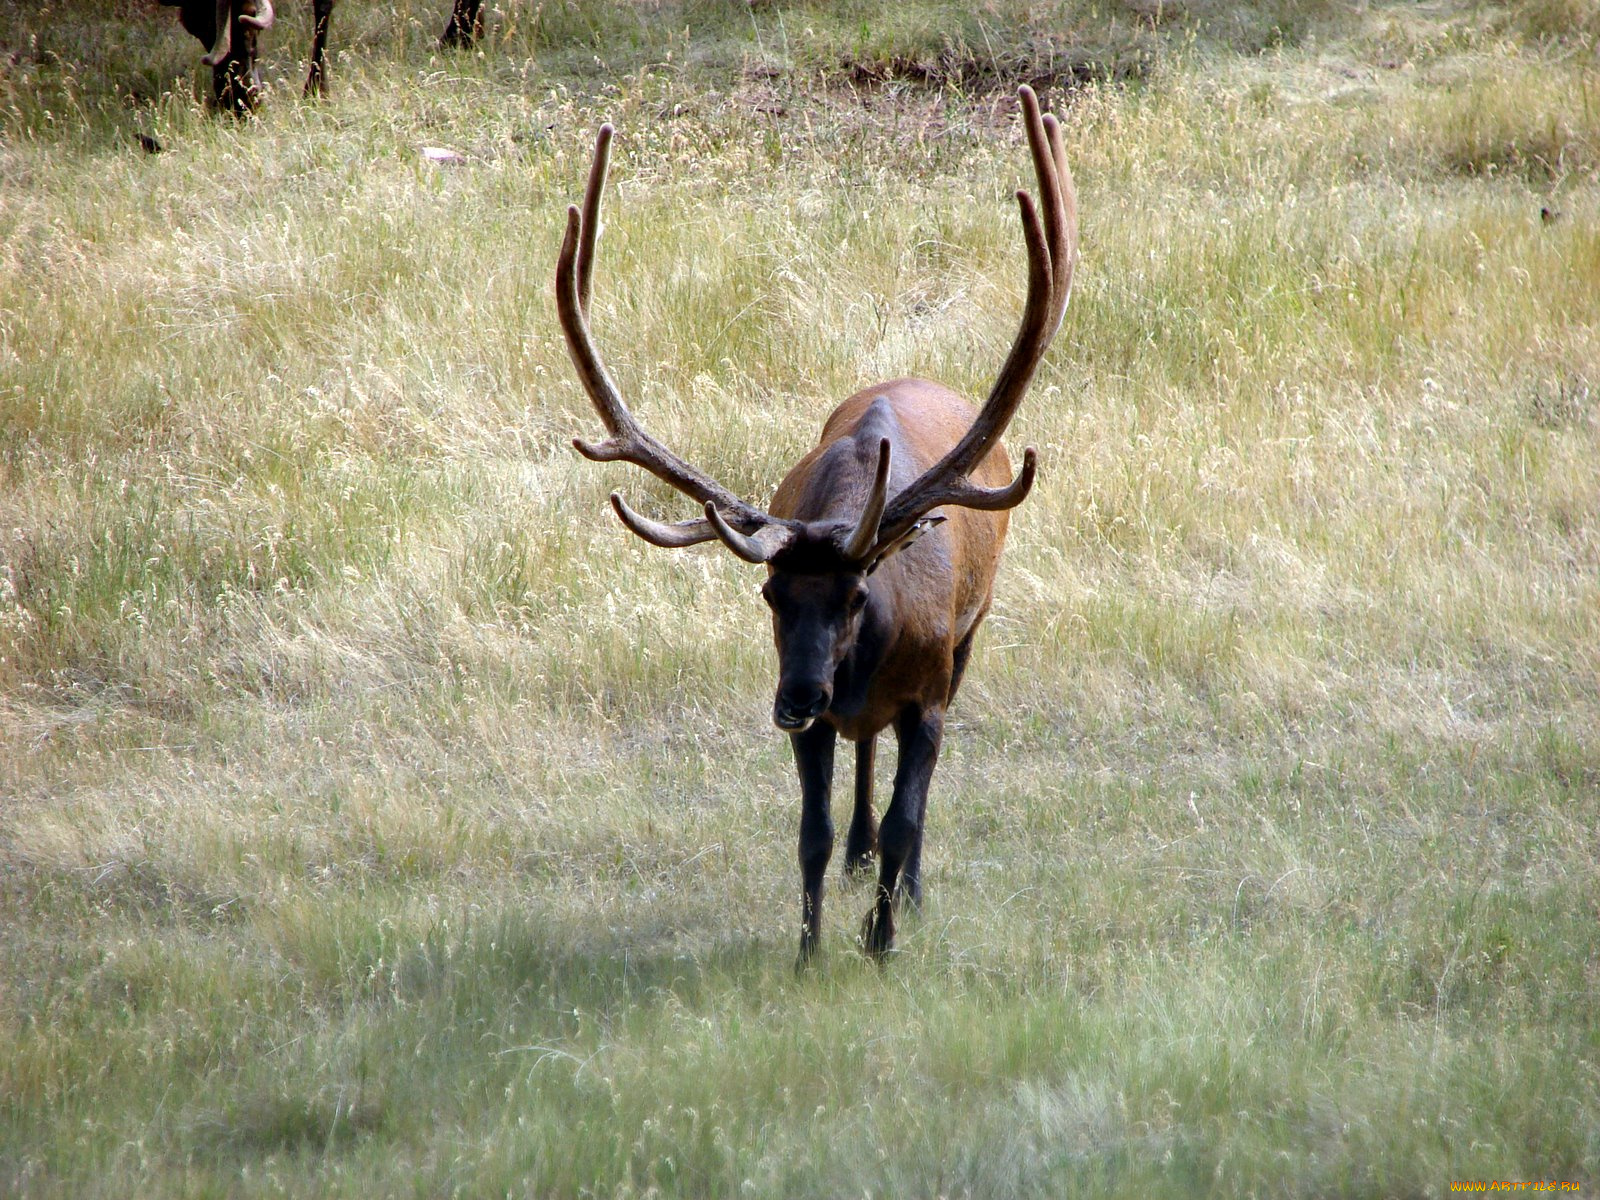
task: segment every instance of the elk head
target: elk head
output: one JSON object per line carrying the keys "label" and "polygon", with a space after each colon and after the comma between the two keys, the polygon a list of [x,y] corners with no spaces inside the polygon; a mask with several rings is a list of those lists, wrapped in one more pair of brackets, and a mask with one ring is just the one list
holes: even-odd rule
{"label": "elk head", "polygon": [[252,111],[255,107],[261,84],[257,60],[257,34],[273,26],[275,15],[271,0],[161,0],[165,4],[179,5],[181,25],[209,49],[200,61],[212,69],[212,102],[219,108],[241,114]]}

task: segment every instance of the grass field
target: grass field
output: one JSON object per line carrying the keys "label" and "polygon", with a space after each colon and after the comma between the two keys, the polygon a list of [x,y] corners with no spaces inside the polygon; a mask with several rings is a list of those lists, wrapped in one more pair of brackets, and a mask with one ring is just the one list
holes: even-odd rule
{"label": "grass field", "polygon": [[[0,8],[0,1195],[21,1197],[390,1196],[1445,1196],[1459,1179],[1600,1184],[1600,3],[1515,3],[791,2],[497,0],[477,53],[437,53],[446,0],[341,5],[328,99],[300,100],[308,6],[280,0],[258,119],[212,119],[191,98],[197,45],[146,0]],[[769,713],[774,663],[756,570],[708,547],[668,554],[627,535],[604,503],[614,487],[652,515],[693,515],[640,471],[582,461],[568,439],[599,432],[562,349],[550,292],[556,246],[601,119],[620,129],[593,311],[599,344],[645,422],[736,491],[761,503],[839,399],[874,379],[919,373],[981,395],[1012,337],[1025,283],[1012,192],[1029,170],[1010,95],[1032,79],[1061,116],[1083,206],[1083,257],[1068,320],[1007,441],[1040,448],[1040,483],[1020,510],[930,797],[926,905],[882,970],[853,945],[869,894],[832,879],[823,960],[796,978],[798,785]]]}

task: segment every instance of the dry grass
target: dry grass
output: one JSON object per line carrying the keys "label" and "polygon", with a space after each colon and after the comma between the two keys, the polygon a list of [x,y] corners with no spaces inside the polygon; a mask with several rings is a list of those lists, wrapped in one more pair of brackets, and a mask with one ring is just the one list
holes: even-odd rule
{"label": "dry grass", "polygon": [[[333,100],[299,104],[290,5],[262,118],[214,122],[167,86],[190,52],[160,13],[112,26],[85,5],[0,20],[0,550],[0,1190],[21,1195],[866,1194],[1438,1195],[1457,1177],[1595,1180],[1600,663],[1600,144],[1592,4],[1514,6],[1060,6],[915,9],[880,27],[860,5],[500,5],[481,55],[434,57],[429,6],[346,6]],[[577,193],[598,119],[621,129],[594,319],[607,358],[650,426],[741,493],[762,500],[838,399],[872,378],[921,373],[981,393],[1012,334],[1024,281],[1009,195],[1026,169],[1001,79],[1061,66],[1063,28],[1140,68],[1052,74],[1086,214],[1081,282],[1060,341],[1008,441],[1041,448],[1042,481],[1014,523],[998,593],[933,786],[928,910],[882,973],[851,948],[862,894],[835,892],[824,969],[794,980],[793,768],[766,720],[772,662],[754,579],[727,555],[646,548],[609,518],[607,490],[673,516],[683,503],[629,471],[586,464],[566,444],[595,425],[560,348],[548,290],[562,207]],[[459,149],[460,166],[424,163],[421,145]]]}

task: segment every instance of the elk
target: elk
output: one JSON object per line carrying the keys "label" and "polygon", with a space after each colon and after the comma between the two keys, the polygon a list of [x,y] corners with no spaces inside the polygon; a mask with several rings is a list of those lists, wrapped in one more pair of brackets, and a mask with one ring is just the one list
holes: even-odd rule
{"label": "elk", "polygon": [[[1021,326],[988,397],[977,414],[958,394],[934,382],[904,377],[864,389],[847,399],[826,419],[819,442],[781,480],[766,511],[751,505],[677,456],[638,425],[598,354],[588,324],[591,276],[613,128],[601,125],[582,206],[570,206],[555,281],[559,324],[578,375],[609,436],[598,443],[574,437],[574,447],[593,462],[625,461],[645,469],[703,506],[703,517],[669,524],[645,518],[612,491],[609,502],[626,529],[655,546],[674,549],[717,540],[740,559],[768,570],[761,594],[770,609],[779,665],[772,719],[790,738],[801,786],[798,854],[802,880],[801,935],[797,970],[817,953],[822,925],[823,883],[836,841],[830,807],[835,745],[839,736],[856,744],[854,808],[845,844],[846,876],[865,874],[877,852],[877,891],[862,926],[861,945],[879,960],[894,946],[896,906],[920,906],[926,802],[948,708],[962,680],[978,628],[989,609],[1010,511],[1026,497],[1034,481],[1037,455],[1031,446],[1015,479],[1001,440],[1061,322],[1069,299],[1077,250],[1076,197],[1059,125],[1025,85],[1018,92],[1040,198],[1017,191],[1028,264],[1028,285]],[[872,793],[876,737],[892,726],[898,742],[892,800],[874,829]]]}
{"label": "elk", "polygon": [[[274,25],[275,15],[272,0],[159,0],[162,5],[180,7],[180,23],[208,49],[201,62],[212,69],[212,103],[219,109],[244,115],[256,109],[261,85],[257,56],[258,34]],[[312,0],[313,38],[305,95],[320,95],[325,85],[325,59],[328,27],[335,0]],[[482,30],[481,0],[452,0],[452,15],[440,39],[441,48],[470,47]]]}

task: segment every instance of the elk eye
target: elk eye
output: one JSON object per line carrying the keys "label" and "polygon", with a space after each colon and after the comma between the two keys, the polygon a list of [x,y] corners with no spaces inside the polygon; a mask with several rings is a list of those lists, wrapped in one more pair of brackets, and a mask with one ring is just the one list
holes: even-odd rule
{"label": "elk eye", "polygon": [[852,591],[847,602],[850,613],[858,612],[865,604],[868,598],[869,591],[865,584],[860,584]]}
{"label": "elk eye", "polygon": [[775,607],[775,597],[770,582],[762,585],[760,589],[760,594],[763,600],[767,603],[769,607]]}

